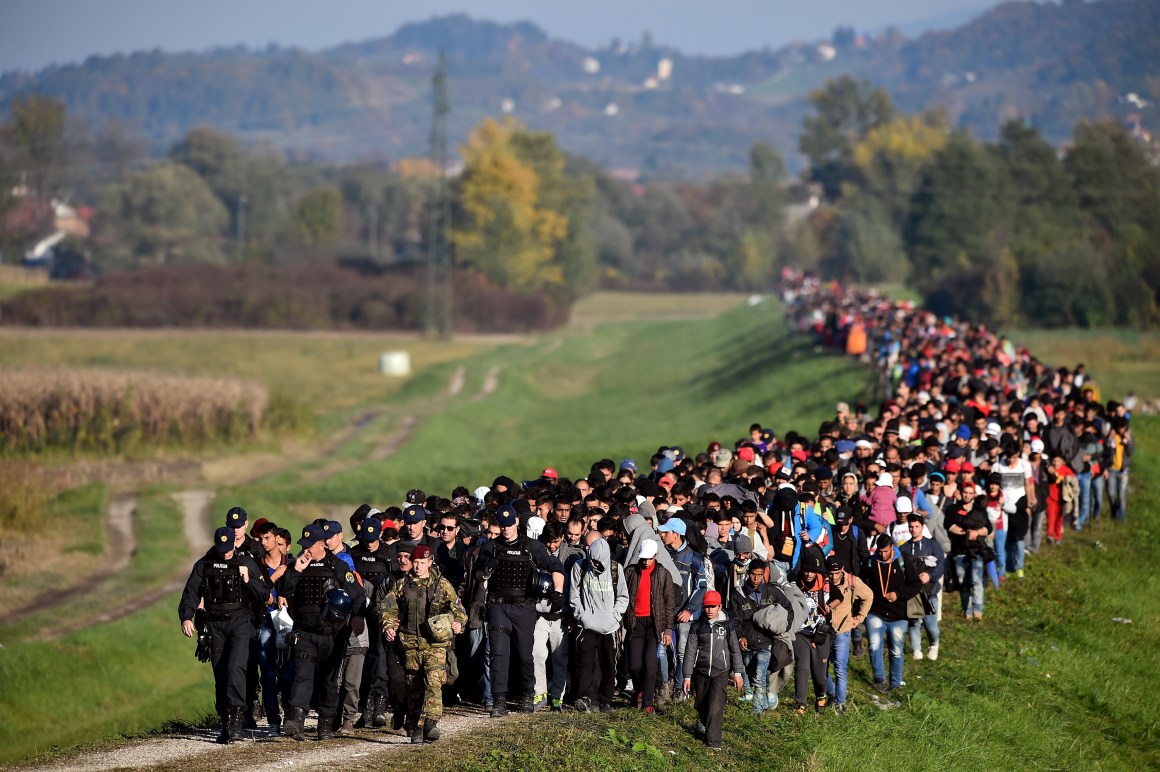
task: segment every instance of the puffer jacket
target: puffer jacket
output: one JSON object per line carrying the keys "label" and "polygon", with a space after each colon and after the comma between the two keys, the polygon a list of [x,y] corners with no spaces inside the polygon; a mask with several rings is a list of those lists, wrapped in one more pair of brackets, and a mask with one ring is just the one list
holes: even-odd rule
{"label": "puffer jacket", "polygon": [[693,623],[686,644],[683,661],[684,679],[691,679],[694,671],[710,677],[731,673],[738,674],[742,672],[743,666],[737,632],[732,622],[722,610],[712,622],[705,615]]}

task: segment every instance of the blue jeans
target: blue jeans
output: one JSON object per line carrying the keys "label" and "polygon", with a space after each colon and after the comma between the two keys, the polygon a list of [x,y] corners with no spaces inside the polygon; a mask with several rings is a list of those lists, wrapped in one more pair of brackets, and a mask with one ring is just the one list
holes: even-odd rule
{"label": "blue jeans", "polygon": [[277,635],[267,619],[257,630],[258,654],[258,665],[260,670],[262,699],[268,722],[272,726],[280,725],[280,682],[284,680],[281,671],[281,653],[277,647]]}
{"label": "blue jeans", "polygon": [[768,699],[765,695],[767,686],[768,670],[771,657],[771,648],[760,650],[753,650],[742,652],[742,659],[744,666],[745,687],[747,692],[757,687],[759,696],[755,694],[753,705],[755,712],[761,713],[768,707]]}
{"label": "blue jeans", "polygon": [[890,687],[901,687],[903,678],[904,650],[904,639],[909,620],[888,621],[872,613],[867,618],[870,656],[875,682],[886,681],[884,657],[884,645],[886,637],[889,636],[890,662]]}
{"label": "blue jeans", "polygon": [[1080,491],[1075,527],[1075,531],[1081,531],[1084,525],[1088,520],[1091,513],[1092,495],[1092,477],[1090,471],[1076,475],[1079,483]]}
{"label": "blue jeans", "polygon": [[1091,499],[1090,519],[1094,521],[1098,519],[1102,513],[1106,496],[1106,481],[1102,474],[1091,477],[1091,488],[1092,492]]}
{"label": "blue jeans", "polygon": [[939,642],[939,627],[938,623],[939,597],[937,593],[930,597],[930,601],[933,608],[933,613],[926,615],[921,619],[908,619],[908,631],[912,651],[921,651],[921,632],[925,628],[928,638],[929,645],[936,646]]}
{"label": "blue jeans", "polygon": [[473,663],[482,663],[482,700],[484,704],[492,704],[493,700],[491,688],[490,670],[491,666],[490,643],[486,631],[486,627],[482,626],[477,628],[468,628],[470,658]]}
{"label": "blue jeans", "polygon": [[832,697],[835,705],[844,705],[847,697],[847,673],[850,654],[851,640],[851,633],[847,632],[835,635],[831,652],[831,661],[833,669],[833,676],[827,678],[827,694]]}
{"label": "blue jeans", "polygon": [[994,542],[993,547],[996,557],[997,570],[1000,577],[1004,577],[1006,573],[1006,554],[1007,530],[998,528],[994,531],[993,538]]}
{"label": "blue jeans", "polygon": [[692,619],[691,621],[682,623],[678,622],[674,623],[674,663],[675,669],[674,680],[680,687],[683,677],[683,659],[686,643],[691,629]]}
{"label": "blue jeans", "polygon": [[956,574],[960,583],[962,607],[965,614],[982,613],[984,609],[984,592],[983,559],[978,556],[969,557],[965,555],[955,555],[954,560]]}
{"label": "blue jeans", "polygon": [[1008,539],[1006,546],[1006,554],[1005,559],[1007,563],[1007,570],[1011,572],[1016,572],[1024,569],[1024,561],[1026,541],[1022,540]]}
{"label": "blue jeans", "polygon": [[1119,522],[1124,522],[1126,518],[1126,499],[1128,488],[1128,474],[1122,471],[1110,470],[1107,480],[1107,496],[1114,518]]}

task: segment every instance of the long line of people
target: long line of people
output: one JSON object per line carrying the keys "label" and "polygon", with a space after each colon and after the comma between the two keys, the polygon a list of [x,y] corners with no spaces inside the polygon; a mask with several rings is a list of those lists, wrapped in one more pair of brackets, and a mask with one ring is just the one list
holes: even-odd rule
{"label": "long line of people", "polygon": [[786,273],[784,298],[792,324],[819,343],[864,358],[877,376],[880,404],[840,404],[812,438],[755,423],[738,439],[693,453],[664,445],[640,468],[634,459],[599,459],[581,478],[566,478],[550,467],[522,484],[505,476],[473,491],[459,486],[446,498],[412,489],[401,506],[358,507],[348,524],[321,519],[304,528],[295,557],[290,532],[262,519],[249,530],[246,512],[235,507],[192,573],[179,612],[186,635],[203,634],[216,673],[223,743],[240,738],[263,712],[271,730],[303,739],[306,712],[317,709],[319,739],[365,727],[404,729],[413,742],[435,742],[444,704],[479,703],[498,719],[510,709],[608,711],[623,705],[652,714],[671,700],[693,699],[699,717],[692,729],[712,748],[721,748],[723,709],[731,682],[758,715],[774,709],[791,679],[794,713],[845,711],[850,698],[850,660],[869,653],[872,688],[884,694],[904,688],[905,649],[917,660],[938,660],[943,598],[957,590],[964,620],[983,620],[986,581],[998,589],[1029,572],[1026,556],[1063,540],[1065,525],[1079,531],[1112,517],[1126,520],[1128,477],[1134,445],[1124,404],[1104,403],[1082,367],[1053,369],[984,327],[943,319],[904,304]]}

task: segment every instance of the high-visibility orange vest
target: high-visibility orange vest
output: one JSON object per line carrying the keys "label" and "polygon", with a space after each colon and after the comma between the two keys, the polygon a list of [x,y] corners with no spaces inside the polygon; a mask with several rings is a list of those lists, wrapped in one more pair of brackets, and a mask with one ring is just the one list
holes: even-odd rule
{"label": "high-visibility orange vest", "polygon": [[847,339],[846,350],[849,355],[858,356],[866,352],[867,345],[867,338],[865,329],[863,325],[859,323],[854,323],[851,327]]}

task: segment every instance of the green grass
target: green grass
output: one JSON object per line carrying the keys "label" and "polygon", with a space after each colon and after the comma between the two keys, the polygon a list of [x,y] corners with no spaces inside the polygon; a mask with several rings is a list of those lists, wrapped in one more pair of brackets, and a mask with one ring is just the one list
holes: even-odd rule
{"label": "green grass", "polygon": [[58,642],[31,644],[6,642],[0,653],[0,678],[4,685],[0,706],[0,763],[10,763],[31,756],[112,736],[142,733],[171,720],[197,721],[214,711],[212,677],[209,666],[198,663],[193,655],[193,644],[179,633],[176,610],[176,595],[135,616],[73,634]]}
{"label": "green grass", "polygon": [[[126,568],[91,592],[48,610],[35,612],[16,622],[0,626],[0,638],[5,644],[34,635],[47,627],[114,607],[130,598],[160,586],[177,570],[185,567],[187,547],[183,536],[181,511],[165,490],[154,488],[140,492],[133,522],[137,543]],[[86,554],[99,549],[104,537],[101,523],[101,542],[96,542],[91,534],[75,541],[69,539],[63,560],[70,561],[73,550]],[[70,580],[56,572],[67,569],[67,563],[58,565],[42,555],[38,560],[50,573],[45,577],[46,587],[49,579],[62,586]],[[99,493],[100,513],[104,506],[104,491],[102,486],[90,486],[93,492],[75,506],[91,506],[98,503],[96,497]],[[86,520],[91,520],[95,512],[89,511]]]}
{"label": "green grass", "polygon": [[370,502],[380,506],[399,501],[409,487],[446,491],[459,484],[475,488],[501,474],[532,480],[546,464],[573,478],[586,474],[593,459],[632,457],[644,465],[660,444],[680,444],[693,454],[715,439],[725,443],[743,435],[751,422],[769,423],[784,432],[792,428],[813,434],[838,401],[864,396],[865,372],[843,357],[815,356],[805,340],[786,337],[779,304],[765,303],[754,307],[742,306],[711,320],[628,322],[601,326],[596,334],[560,333],[527,345],[502,347],[467,362],[470,374],[501,367],[498,390],[481,401],[461,400],[426,418],[403,449],[384,462],[363,462],[318,483],[304,483],[290,470],[258,484],[224,491],[221,497],[276,519],[292,503],[313,502],[327,504]]}
{"label": "green grass", "polygon": [[1055,366],[1073,368],[1079,363],[1084,363],[1089,374],[1094,376],[1101,389],[1102,400],[1121,399],[1126,395],[1134,394],[1143,402],[1156,403],[1160,398],[1160,334],[1120,329],[1092,329],[1088,330],[1024,330],[1011,332],[1009,337],[1019,345],[1025,346],[1043,360]]}
{"label": "green grass", "polygon": [[[849,714],[793,717],[791,685],[781,692],[783,703],[773,714],[758,719],[736,700],[726,710],[723,753],[711,753],[682,728],[696,718],[690,705],[677,706],[652,719],[623,709],[607,716],[569,713],[493,722],[448,746],[430,746],[406,756],[411,770],[705,769],[907,770],[1094,769],[1140,770],[1160,768],[1160,671],[1153,655],[1160,643],[1160,582],[1153,567],[1160,562],[1160,471],[1154,463],[1136,465],[1128,527],[1105,522],[1085,534],[1066,533],[1064,546],[1028,560],[1028,578],[987,595],[987,622],[970,627],[957,618],[957,598],[949,596],[942,626],[941,656],[937,662],[906,660],[904,697],[899,707],[885,711],[871,703],[869,659],[852,660]],[[1160,419],[1146,418],[1136,422],[1139,459],[1153,459],[1160,451]],[[1113,623],[1112,617],[1130,617],[1132,624]],[[373,761],[352,767],[371,770]],[[463,748],[478,750],[464,759]]]}

